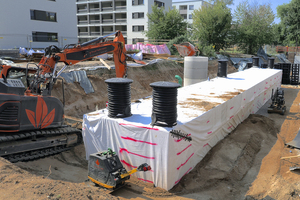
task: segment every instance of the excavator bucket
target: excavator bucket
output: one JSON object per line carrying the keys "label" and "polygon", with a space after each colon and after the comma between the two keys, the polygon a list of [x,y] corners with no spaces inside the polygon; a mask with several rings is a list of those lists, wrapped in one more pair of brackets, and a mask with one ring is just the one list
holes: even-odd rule
{"label": "excavator bucket", "polygon": [[184,57],[185,56],[194,56],[196,55],[196,51],[194,46],[191,43],[187,42],[183,42],[185,43],[177,44],[173,44],[177,49],[180,55]]}

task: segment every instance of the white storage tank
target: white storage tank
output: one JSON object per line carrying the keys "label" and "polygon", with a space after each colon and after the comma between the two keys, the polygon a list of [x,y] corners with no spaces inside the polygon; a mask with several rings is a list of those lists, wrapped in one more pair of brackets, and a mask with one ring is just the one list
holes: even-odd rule
{"label": "white storage tank", "polygon": [[207,80],[208,76],[208,57],[194,56],[185,56],[184,61],[184,86],[186,86],[197,83],[203,81]]}

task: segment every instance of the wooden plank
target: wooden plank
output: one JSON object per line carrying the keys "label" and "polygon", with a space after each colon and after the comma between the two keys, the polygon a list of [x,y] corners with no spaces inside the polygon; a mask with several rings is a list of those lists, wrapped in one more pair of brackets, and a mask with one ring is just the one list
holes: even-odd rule
{"label": "wooden plank", "polygon": [[65,124],[70,125],[70,126],[78,129],[82,129],[82,126],[83,120],[78,118],[65,115],[64,118],[65,116]]}
{"label": "wooden plank", "polygon": [[283,157],[280,159],[287,159],[291,158],[300,157],[300,155],[296,155],[296,156]]}
{"label": "wooden plank", "polygon": [[101,58],[99,58],[100,62],[106,67],[110,70],[112,68]]}

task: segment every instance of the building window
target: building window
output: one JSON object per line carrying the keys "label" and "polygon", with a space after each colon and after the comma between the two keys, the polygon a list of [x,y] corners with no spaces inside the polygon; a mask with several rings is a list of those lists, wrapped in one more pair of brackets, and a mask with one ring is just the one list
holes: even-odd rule
{"label": "building window", "polygon": [[179,5],[179,10],[187,10],[187,5],[181,5],[180,7]]}
{"label": "building window", "polygon": [[134,45],[135,44],[138,42],[144,42],[144,38],[135,38],[132,40]]}
{"label": "building window", "polygon": [[132,5],[144,5],[144,0],[132,0]]}
{"label": "building window", "polygon": [[144,18],[144,13],[142,12],[134,12],[136,13],[132,13],[132,18],[135,19],[140,18]]}
{"label": "building window", "polygon": [[187,19],[187,14],[181,14],[181,16],[185,19]]}
{"label": "building window", "polygon": [[132,26],[132,31],[135,32],[139,32],[144,31],[144,26]]}
{"label": "building window", "polygon": [[194,5],[189,5],[189,10],[194,10]]}
{"label": "building window", "polygon": [[165,5],[165,3],[163,2],[158,1],[154,1],[155,4],[159,7],[164,7]]}
{"label": "building window", "polygon": [[39,10],[30,10],[30,12],[31,20],[35,20],[48,21],[57,22],[56,15],[56,13],[52,12],[43,11]]}
{"label": "building window", "polygon": [[192,19],[192,14],[189,14],[189,19]]}
{"label": "building window", "polygon": [[34,42],[57,42],[58,35],[57,33],[41,32],[32,32],[32,37]]}

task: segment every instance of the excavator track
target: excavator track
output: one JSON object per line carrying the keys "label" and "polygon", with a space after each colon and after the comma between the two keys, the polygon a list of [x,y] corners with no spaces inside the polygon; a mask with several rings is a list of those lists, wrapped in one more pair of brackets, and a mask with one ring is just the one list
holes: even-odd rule
{"label": "excavator track", "polygon": [[70,127],[66,126],[66,127],[55,128],[42,130],[30,131],[25,131],[21,132],[11,135],[5,135],[0,136],[0,156],[12,162],[27,161],[36,159],[52,155],[68,150],[74,146],[82,143],[82,138],[81,131],[75,128]]}

